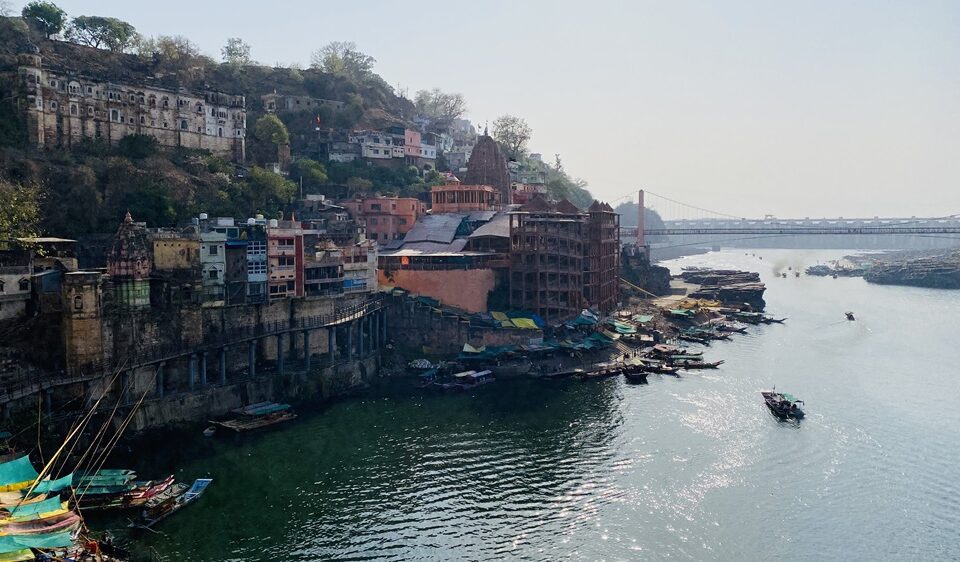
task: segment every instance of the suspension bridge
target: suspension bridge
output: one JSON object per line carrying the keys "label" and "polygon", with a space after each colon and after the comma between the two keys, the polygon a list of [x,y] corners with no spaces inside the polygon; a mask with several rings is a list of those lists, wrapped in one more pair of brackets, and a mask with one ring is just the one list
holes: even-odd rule
{"label": "suspension bridge", "polygon": [[[654,240],[662,237],[721,236],[723,240],[732,241],[731,236],[768,237],[816,235],[827,236],[889,236],[896,235],[941,238],[955,240],[960,244],[960,238],[952,235],[960,235],[960,213],[946,216],[922,218],[860,218],[780,219],[770,216],[759,219],[752,219],[712,210],[678,201],[674,199],[643,190],[637,192],[639,205],[636,218],[637,226],[621,226],[621,238],[635,238],[638,245],[644,246],[648,240]],[[646,225],[645,209],[655,210],[663,220],[663,226]]]}

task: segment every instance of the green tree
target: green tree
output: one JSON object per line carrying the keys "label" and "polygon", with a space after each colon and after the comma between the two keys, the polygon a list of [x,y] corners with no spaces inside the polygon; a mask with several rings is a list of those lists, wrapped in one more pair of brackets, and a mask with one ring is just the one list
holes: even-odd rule
{"label": "green tree", "polygon": [[279,175],[260,167],[252,167],[249,172],[248,177],[242,189],[244,198],[248,204],[248,208],[253,211],[259,211],[267,215],[271,215],[280,210],[290,202],[296,193],[298,187],[293,182]]}
{"label": "green tree", "polygon": [[115,52],[121,52],[130,47],[138,36],[134,27],[130,24],[116,18],[96,16],[78,16],[72,20],[72,24],[67,32],[67,36],[71,41],[96,48],[105,48]]}
{"label": "green tree", "polygon": [[272,143],[278,147],[289,144],[290,140],[289,133],[285,125],[276,115],[270,114],[265,114],[256,121],[254,129],[255,134],[260,140]]}
{"label": "green tree", "polygon": [[374,184],[372,181],[361,177],[354,176],[349,178],[346,182],[346,184],[350,190],[351,194],[362,193],[368,193],[373,188]]}
{"label": "green tree", "polygon": [[493,124],[493,138],[503,146],[511,157],[516,158],[522,157],[527,152],[527,145],[532,135],[532,130],[523,118],[510,115],[503,115],[495,120]]}
{"label": "green tree", "polygon": [[466,111],[466,105],[463,95],[456,93],[451,94],[441,91],[438,87],[431,90],[421,90],[416,93],[414,103],[419,114],[432,120],[441,128],[449,126],[455,120],[461,118]]}
{"label": "green tree", "polygon": [[0,246],[22,237],[32,237],[37,235],[40,216],[40,190],[34,186],[21,185],[0,179]]}
{"label": "green tree", "polygon": [[21,12],[22,17],[27,21],[29,25],[49,38],[49,37],[62,31],[66,22],[66,12],[53,3],[44,1],[34,0],[26,5]]}
{"label": "green tree", "polygon": [[311,56],[311,67],[335,75],[349,77],[360,84],[373,76],[373,66],[376,61],[374,58],[359,51],[355,43],[334,41],[313,52]]}
{"label": "green tree", "polygon": [[320,192],[323,185],[327,183],[328,179],[325,167],[320,163],[314,160],[308,159],[299,159],[291,164],[289,172],[289,177],[296,182],[302,181],[304,189],[309,192]]}
{"label": "green tree", "polygon": [[225,63],[232,66],[239,67],[250,65],[253,62],[250,55],[251,49],[250,45],[245,42],[240,38],[233,37],[227,39],[227,43],[221,50],[222,58]]}

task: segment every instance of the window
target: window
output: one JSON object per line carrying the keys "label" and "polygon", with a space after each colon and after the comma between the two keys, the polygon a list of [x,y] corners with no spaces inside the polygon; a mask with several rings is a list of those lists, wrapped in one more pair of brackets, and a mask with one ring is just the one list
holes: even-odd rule
{"label": "window", "polygon": [[113,121],[117,121],[121,118],[119,118],[119,114],[117,110],[111,110],[111,120]]}
{"label": "window", "polygon": [[58,107],[58,105],[56,101],[51,101],[50,106],[52,110],[56,110]]}
{"label": "window", "polygon": [[134,94],[130,94],[129,96],[129,100],[130,102],[134,102],[136,101],[136,97]]}
{"label": "window", "polygon": [[208,278],[212,280],[216,280],[219,278],[219,274],[218,270],[214,269],[210,269],[208,273]]}
{"label": "window", "polygon": [[278,245],[281,246],[294,246],[294,240],[292,239],[279,239],[278,241]]}
{"label": "window", "polygon": [[399,218],[399,224],[404,225],[406,225],[407,224],[407,220],[404,218]]}
{"label": "window", "polygon": [[145,118],[144,116],[140,116],[140,123],[141,125],[145,125]]}
{"label": "window", "polygon": [[181,120],[180,126],[181,130],[187,130],[188,126],[188,124],[187,120],[183,119],[185,120]]}
{"label": "window", "polygon": [[218,255],[219,250],[218,246],[214,244],[209,246],[209,255],[213,256],[214,255]]}
{"label": "window", "polygon": [[73,305],[74,309],[78,311],[83,309],[83,300],[82,296],[78,295],[74,297],[74,301]]}
{"label": "window", "polygon": [[20,291],[28,291],[30,288],[30,283],[28,279],[24,278],[19,280],[18,286]]}
{"label": "window", "polygon": [[224,128],[220,127],[218,129],[218,136],[223,137],[223,129]]}
{"label": "window", "polygon": [[374,225],[378,224],[377,219],[375,218],[370,218],[369,220],[369,224],[372,225]]}
{"label": "window", "polygon": [[79,114],[78,106],[75,104],[70,104],[70,114],[75,116]]}
{"label": "window", "polygon": [[0,281],[0,293],[6,292],[5,291],[4,287],[5,285],[4,283],[1,279]]}
{"label": "window", "polygon": [[88,116],[93,117],[94,115],[94,109],[91,105],[87,108],[87,112]]}

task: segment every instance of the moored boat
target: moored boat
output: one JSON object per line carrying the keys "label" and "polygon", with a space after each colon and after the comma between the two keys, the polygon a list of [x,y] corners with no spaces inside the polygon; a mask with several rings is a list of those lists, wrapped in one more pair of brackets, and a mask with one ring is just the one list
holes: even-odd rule
{"label": "moored boat", "polygon": [[140,521],[130,523],[129,526],[135,528],[148,529],[183,508],[199,499],[211,483],[213,479],[196,479],[189,488],[184,484],[178,484],[170,488],[146,502]]}
{"label": "moored boat", "polygon": [[249,431],[289,421],[294,419],[298,416],[292,411],[290,404],[281,404],[270,402],[262,402],[233,410],[237,418],[221,421],[211,421],[212,424],[238,432]]}

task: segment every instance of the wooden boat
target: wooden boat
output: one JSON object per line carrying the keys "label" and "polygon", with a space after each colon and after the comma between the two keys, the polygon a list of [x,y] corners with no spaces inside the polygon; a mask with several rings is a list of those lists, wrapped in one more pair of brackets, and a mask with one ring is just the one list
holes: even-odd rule
{"label": "wooden boat", "polygon": [[709,345],[710,339],[700,336],[696,336],[683,334],[679,336],[679,339],[687,342],[696,343],[704,345]]}
{"label": "wooden boat", "polygon": [[135,528],[148,529],[183,508],[199,499],[211,483],[213,479],[197,479],[189,488],[184,484],[178,484],[147,501],[139,522],[131,522],[129,526]]}
{"label": "wooden boat", "polygon": [[673,365],[688,370],[707,369],[716,369],[725,362],[723,360],[714,362],[692,361],[684,361],[681,363],[676,363]]}
{"label": "wooden boat", "polygon": [[489,383],[495,382],[492,371],[488,370],[477,371],[471,370],[454,374],[451,381],[443,383],[433,383],[442,389],[448,391],[463,391],[470,390]]}
{"label": "wooden boat", "polygon": [[774,415],[783,419],[800,419],[804,417],[804,412],[800,406],[804,404],[802,400],[797,399],[790,394],[773,391],[762,391],[761,393],[767,406]]}
{"label": "wooden boat", "polygon": [[631,383],[640,384],[644,384],[648,382],[647,380],[648,372],[641,370],[625,372],[623,374],[627,381]]}
{"label": "wooden boat", "polygon": [[58,532],[73,531],[80,527],[81,520],[80,516],[73,512],[68,512],[41,519],[20,522],[10,523],[2,527],[2,534],[6,535],[25,534],[41,534]]}
{"label": "wooden boat", "polygon": [[290,410],[290,405],[270,402],[262,402],[233,410],[236,418],[223,421],[211,421],[212,424],[239,432],[249,431],[293,420],[298,416]]}

